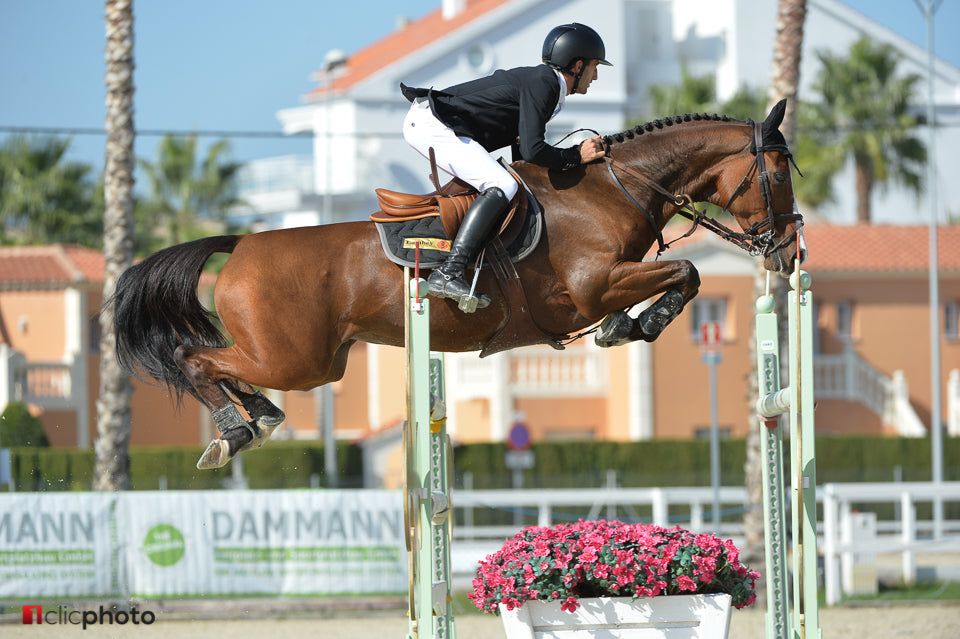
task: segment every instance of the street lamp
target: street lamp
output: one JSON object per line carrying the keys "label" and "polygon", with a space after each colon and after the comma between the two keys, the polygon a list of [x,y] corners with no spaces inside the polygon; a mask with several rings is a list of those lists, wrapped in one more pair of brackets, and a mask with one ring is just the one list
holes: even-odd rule
{"label": "street lamp", "polygon": [[[941,385],[939,327],[939,290],[937,234],[938,216],[935,145],[936,139],[934,93],[934,58],[933,31],[934,15],[942,0],[913,0],[926,20],[928,94],[927,99],[927,122],[929,138],[927,170],[927,188],[930,210],[929,233],[929,285],[931,372],[931,428],[932,482],[938,485],[943,479],[941,413]],[[942,537],[943,503],[938,497],[934,502],[934,539]]]}

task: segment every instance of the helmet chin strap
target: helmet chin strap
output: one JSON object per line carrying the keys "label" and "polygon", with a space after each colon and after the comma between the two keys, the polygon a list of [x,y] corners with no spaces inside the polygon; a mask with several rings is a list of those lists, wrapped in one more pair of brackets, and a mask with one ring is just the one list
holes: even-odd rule
{"label": "helmet chin strap", "polygon": [[586,68],[586,62],[581,58],[582,65],[579,71],[573,73],[572,69],[568,69],[574,76],[574,80],[573,84],[571,88],[571,94],[575,94],[584,71]]}

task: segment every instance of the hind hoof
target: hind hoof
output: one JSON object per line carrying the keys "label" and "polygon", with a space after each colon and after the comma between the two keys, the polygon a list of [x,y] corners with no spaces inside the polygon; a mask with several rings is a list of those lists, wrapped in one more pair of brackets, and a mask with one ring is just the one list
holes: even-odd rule
{"label": "hind hoof", "polygon": [[198,461],[196,467],[200,470],[208,470],[223,467],[232,457],[229,451],[230,447],[229,442],[223,439],[214,439],[208,446]]}

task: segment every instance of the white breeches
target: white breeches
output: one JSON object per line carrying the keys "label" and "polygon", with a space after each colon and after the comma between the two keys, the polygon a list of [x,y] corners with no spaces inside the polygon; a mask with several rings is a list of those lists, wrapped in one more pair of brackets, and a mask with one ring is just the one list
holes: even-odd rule
{"label": "white breeches", "polygon": [[515,179],[476,141],[466,137],[458,137],[453,131],[434,116],[427,101],[423,100],[412,105],[405,118],[403,126],[403,133],[405,141],[426,158],[429,158],[429,147],[434,149],[437,167],[447,173],[460,178],[481,192],[491,187],[499,187],[508,200],[512,199],[518,190],[518,185]]}

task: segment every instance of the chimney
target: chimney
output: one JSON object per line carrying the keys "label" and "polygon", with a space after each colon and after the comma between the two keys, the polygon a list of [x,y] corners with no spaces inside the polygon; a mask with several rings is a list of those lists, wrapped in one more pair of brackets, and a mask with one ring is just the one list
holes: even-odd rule
{"label": "chimney", "polygon": [[449,20],[465,10],[467,2],[467,0],[443,0],[442,5],[442,16],[444,20]]}

